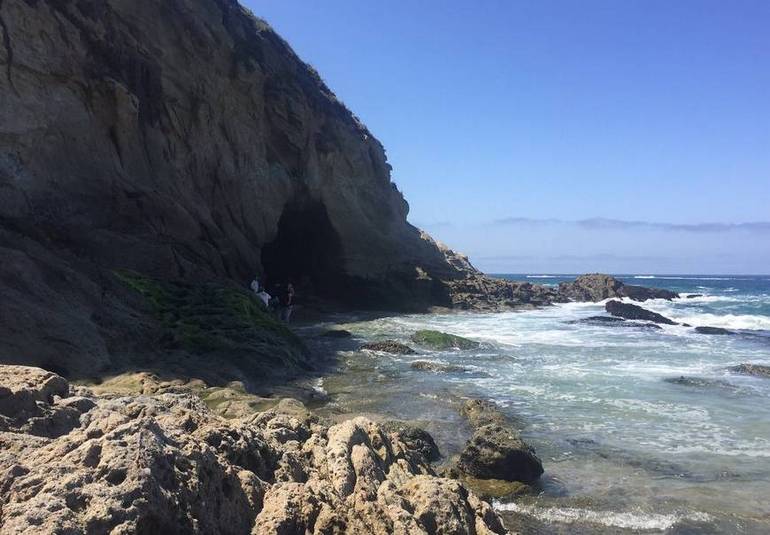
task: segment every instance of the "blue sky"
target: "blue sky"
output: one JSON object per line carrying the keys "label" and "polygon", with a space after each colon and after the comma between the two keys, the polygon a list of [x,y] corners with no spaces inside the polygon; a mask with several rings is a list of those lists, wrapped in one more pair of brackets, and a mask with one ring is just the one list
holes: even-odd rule
{"label": "blue sky", "polygon": [[395,181],[411,205],[409,220],[458,250],[467,253],[478,267],[488,272],[549,272],[770,273],[770,224],[770,186],[770,2],[763,0],[709,1],[609,0],[453,1],[267,0],[245,2],[257,15],[267,19],[304,60],[316,67],[332,89],[386,146]]}

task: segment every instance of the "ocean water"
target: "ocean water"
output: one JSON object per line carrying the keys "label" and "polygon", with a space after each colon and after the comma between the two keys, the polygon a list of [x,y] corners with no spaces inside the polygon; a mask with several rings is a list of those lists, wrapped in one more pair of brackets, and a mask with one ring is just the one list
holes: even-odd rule
{"label": "ocean water", "polygon": [[[330,411],[370,412],[396,418],[419,420],[435,436],[446,458],[458,454],[471,431],[457,414],[457,405],[470,396],[495,400],[521,426],[523,437],[538,451],[547,472],[533,491],[517,498],[494,502],[511,529],[535,533],[770,533],[770,380],[731,373],[727,367],[746,362],[770,365],[770,276],[665,276],[643,274],[617,276],[628,283],[667,288],[683,294],[675,301],[653,300],[640,304],[679,322],[732,329],[735,335],[703,335],[688,327],[666,326],[659,330],[630,325],[605,325],[580,322],[589,316],[605,315],[603,303],[572,303],[521,312],[394,316],[369,320],[347,320],[345,326],[357,340],[397,339],[409,344],[409,337],[416,329],[436,329],[482,341],[480,350],[436,352],[418,349],[417,355],[399,356],[342,350],[340,370],[324,378],[321,386],[331,395]],[[417,372],[409,365],[418,359],[462,366],[464,371],[449,373]],[[573,275],[497,275],[546,285],[574,279]]]}

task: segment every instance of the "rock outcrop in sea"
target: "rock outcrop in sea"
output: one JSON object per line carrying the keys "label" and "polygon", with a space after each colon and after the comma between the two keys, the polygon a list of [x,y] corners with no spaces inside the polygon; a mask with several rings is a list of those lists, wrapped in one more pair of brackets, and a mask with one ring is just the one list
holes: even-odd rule
{"label": "rock outcrop in sea", "polygon": [[614,316],[629,320],[642,320],[660,324],[679,325],[678,323],[662,315],[646,309],[637,305],[614,300],[610,300],[605,305],[606,311]]}
{"label": "rock outcrop in sea", "polygon": [[72,387],[61,376],[36,368],[0,365],[0,471],[3,475],[0,496],[0,530],[3,534],[96,533],[130,534],[187,533],[257,534],[333,533],[416,534],[453,533],[498,534],[507,533],[495,511],[455,480],[437,477],[428,462],[438,454],[430,435],[408,426],[394,424],[383,427],[361,417],[332,426],[311,415],[297,402],[285,399],[273,409],[241,418],[225,419],[215,415],[193,394],[169,394],[97,397],[84,388]]}
{"label": "rock outcrop in sea", "polygon": [[620,298],[627,297],[636,301],[645,301],[651,299],[664,299],[668,300],[679,298],[679,294],[665,289],[651,288],[627,284],[611,276],[599,273],[582,275],[571,282],[564,282],[559,284],[558,292],[562,297],[572,301],[591,301],[596,302],[611,298]]}

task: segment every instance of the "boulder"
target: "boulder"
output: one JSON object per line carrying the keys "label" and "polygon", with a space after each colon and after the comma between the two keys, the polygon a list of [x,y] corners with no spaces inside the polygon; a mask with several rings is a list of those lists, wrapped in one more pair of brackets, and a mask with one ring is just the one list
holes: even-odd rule
{"label": "boulder", "polygon": [[364,350],[382,352],[396,354],[414,354],[415,352],[412,348],[402,343],[392,340],[384,340],[386,341],[372,342],[363,344],[359,349]]}
{"label": "boulder", "polygon": [[734,332],[723,328],[718,327],[702,326],[698,326],[700,327],[695,327],[695,331],[702,334],[715,335],[728,335],[735,334]]}
{"label": "boulder", "polygon": [[525,443],[513,430],[508,427],[496,424],[487,424],[477,429],[461,454],[457,466],[461,471],[473,477],[484,479],[501,479],[507,481],[517,481],[528,483],[537,480],[544,471],[542,464],[534,449]]}
{"label": "boulder", "polygon": [[465,350],[478,348],[480,344],[477,342],[463,337],[434,330],[421,330],[414,333],[410,339],[417,344],[436,350],[457,349]]}
{"label": "boulder", "polygon": [[770,378],[770,366],[756,364],[746,363],[745,363],[727,368],[732,372],[742,374],[755,376],[757,377]]}
{"label": "boulder", "polygon": [[650,321],[654,323],[673,325],[679,324],[657,313],[648,310],[636,305],[614,300],[606,302],[605,309],[614,316],[621,317],[625,319]]}

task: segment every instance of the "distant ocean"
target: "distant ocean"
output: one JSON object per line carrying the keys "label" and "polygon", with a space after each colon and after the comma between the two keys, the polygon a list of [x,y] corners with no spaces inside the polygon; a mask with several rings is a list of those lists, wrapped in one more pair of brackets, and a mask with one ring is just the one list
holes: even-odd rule
{"label": "distant ocean", "polygon": [[[675,301],[653,300],[640,305],[690,326],[722,327],[736,332],[732,335],[705,335],[683,326],[665,326],[661,329],[580,322],[587,317],[605,314],[603,303],[573,303],[519,312],[397,316],[347,324],[358,339],[396,338],[408,343],[410,333],[429,327],[483,341],[480,350],[435,352],[422,350],[416,355],[374,357],[351,351],[346,357],[347,373],[323,382],[336,403],[363,411],[382,412],[398,418],[423,420],[450,455],[458,453],[457,431],[463,424],[450,400],[472,397],[491,398],[524,423],[523,437],[535,447],[547,470],[537,494],[496,504],[500,511],[516,513],[509,528],[544,533],[629,533],[644,532],[731,533],[770,533],[770,379],[738,375],[727,368],[745,362],[770,365],[770,276],[692,275],[618,274],[625,283],[672,289],[683,295]],[[533,274],[505,274],[497,277],[551,285],[574,279],[575,275]],[[429,360],[461,366],[464,372],[433,374],[410,369],[413,360]]]}

